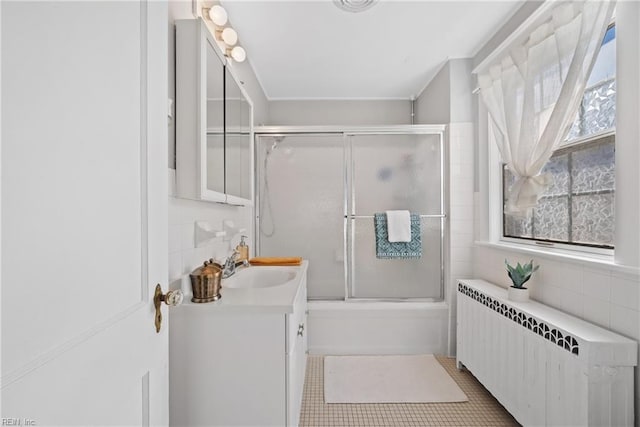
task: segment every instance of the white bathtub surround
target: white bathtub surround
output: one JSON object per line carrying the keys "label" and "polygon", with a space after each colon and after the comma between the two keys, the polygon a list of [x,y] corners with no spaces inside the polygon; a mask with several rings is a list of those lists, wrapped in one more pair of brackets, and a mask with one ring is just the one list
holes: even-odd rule
{"label": "white bathtub surround", "polygon": [[448,305],[443,302],[370,302],[366,301],[350,302],[310,301],[308,305],[309,353],[314,354],[356,355],[408,354],[447,354]]}
{"label": "white bathtub surround", "polygon": [[634,418],[634,368],[637,364],[638,343],[537,302],[516,303],[508,301],[505,289],[482,280],[464,280],[458,284],[458,347],[457,360],[469,369],[521,424],[528,425],[632,426]]}

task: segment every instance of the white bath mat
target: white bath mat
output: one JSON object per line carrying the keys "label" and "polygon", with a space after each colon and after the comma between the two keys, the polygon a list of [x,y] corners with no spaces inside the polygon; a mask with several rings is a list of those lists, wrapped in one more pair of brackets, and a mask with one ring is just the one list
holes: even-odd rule
{"label": "white bath mat", "polygon": [[325,356],[324,361],[324,395],[326,403],[424,403],[469,401],[467,397],[436,359],[433,355],[400,355],[396,356]]}

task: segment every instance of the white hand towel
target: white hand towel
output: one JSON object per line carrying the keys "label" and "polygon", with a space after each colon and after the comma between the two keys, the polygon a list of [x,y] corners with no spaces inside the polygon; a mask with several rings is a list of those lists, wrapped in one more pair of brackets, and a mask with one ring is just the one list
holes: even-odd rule
{"label": "white hand towel", "polygon": [[386,211],[387,223],[388,241],[393,243],[396,242],[411,242],[411,223],[410,212],[406,210],[393,210],[391,211]]}

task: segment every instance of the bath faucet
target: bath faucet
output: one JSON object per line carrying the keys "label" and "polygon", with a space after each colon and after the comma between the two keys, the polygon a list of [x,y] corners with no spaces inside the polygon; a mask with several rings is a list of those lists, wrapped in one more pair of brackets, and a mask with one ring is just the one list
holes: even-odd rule
{"label": "bath faucet", "polygon": [[227,278],[231,276],[236,273],[236,268],[241,265],[244,266],[248,266],[249,264],[247,260],[237,261],[236,262],[236,258],[239,254],[238,250],[234,250],[232,254],[227,258],[223,265],[222,278],[223,279]]}

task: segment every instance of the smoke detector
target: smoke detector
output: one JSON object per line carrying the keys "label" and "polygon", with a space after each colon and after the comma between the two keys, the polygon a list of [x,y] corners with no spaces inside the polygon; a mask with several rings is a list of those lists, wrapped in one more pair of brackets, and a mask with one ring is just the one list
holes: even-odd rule
{"label": "smoke detector", "polygon": [[335,5],[339,8],[345,11],[355,13],[364,11],[370,8],[376,4],[378,0],[333,0]]}

